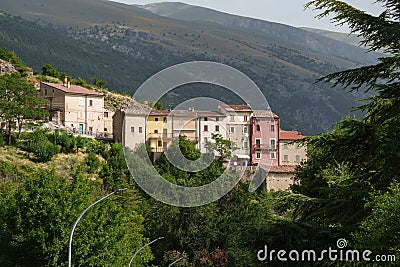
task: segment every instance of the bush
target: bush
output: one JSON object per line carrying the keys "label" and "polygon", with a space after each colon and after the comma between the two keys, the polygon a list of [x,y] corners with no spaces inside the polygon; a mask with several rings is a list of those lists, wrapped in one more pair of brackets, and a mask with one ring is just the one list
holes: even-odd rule
{"label": "bush", "polygon": [[98,158],[95,153],[91,152],[90,152],[86,158],[85,161],[85,163],[88,168],[88,172],[91,173],[95,173],[99,168],[101,164],[100,160]]}
{"label": "bush", "polygon": [[33,150],[32,152],[33,154],[39,162],[47,162],[49,161],[56,155],[60,152],[60,150],[59,146],[57,146],[48,141],[47,141],[42,142],[33,144]]}
{"label": "bush", "polygon": [[24,150],[28,152],[31,152],[39,162],[46,162],[50,160],[54,156],[60,152],[60,148],[54,144],[49,141],[48,136],[49,138],[48,131],[46,130],[41,130],[39,129],[32,133],[30,137],[30,139],[28,135],[27,136],[30,140],[25,144],[21,142],[20,147]]}

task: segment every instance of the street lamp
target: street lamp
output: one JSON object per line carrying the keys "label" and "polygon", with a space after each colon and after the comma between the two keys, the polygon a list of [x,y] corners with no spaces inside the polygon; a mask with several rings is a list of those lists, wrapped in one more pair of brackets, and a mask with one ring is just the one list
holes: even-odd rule
{"label": "street lamp", "polygon": [[69,242],[68,259],[68,267],[71,267],[72,261],[72,245],[73,235],[76,227],[78,223],[85,213],[91,208],[102,201],[119,192],[121,192],[127,190],[127,188],[123,188],[125,189],[120,189],[115,191],[100,199],[99,200],[92,204],[82,212],[78,218],[73,226],[71,233]]}
{"label": "street lamp", "polygon": [[138,253],[146,247],[161,239],[165,238],[164,237],[160,237],[156,239],[145,245],[135,252],[130,261],[128,265],[128,267],[130,267],[133,261],[133,260]]}
{"label": "street lamp", "polygon": [[168,267],[170,267],[174,265],[174,264],[179,262],[183,259],[187,257],[188,256],[183,256],[185,257],[182,257],[175,261],[171,263]]}

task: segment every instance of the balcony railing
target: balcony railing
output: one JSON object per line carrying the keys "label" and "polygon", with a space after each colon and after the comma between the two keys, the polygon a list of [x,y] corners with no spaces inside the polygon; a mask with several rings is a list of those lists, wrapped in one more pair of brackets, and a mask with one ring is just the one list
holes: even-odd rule
{"label": "balcony railing", "polygon": [[254,144],[254,149],[257,150],[276,150],[277,148],[276,146],[266,145],[260,144],[256,144],[255,146]]}
{"label": "balcony railing", "polygon": [[174,135],[173,134],[161,133],[152,133],[147,135],[147,139],[174,139]]}

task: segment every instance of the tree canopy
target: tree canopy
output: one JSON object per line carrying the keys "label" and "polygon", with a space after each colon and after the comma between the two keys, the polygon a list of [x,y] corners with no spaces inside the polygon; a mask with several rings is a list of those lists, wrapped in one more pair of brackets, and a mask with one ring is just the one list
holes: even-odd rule
{"label": "tree canopy", "polygon": [[[400,178],[400,144],[396,141],[400,139],[400,85],[399,81],[400,47],[400,2],[393,0],[387,1],[379,0],[375,3],[383,5],[384,11],[378,16],[374,16],[358,9],[342,1],[330,0],[316,0],[308,3],[306,7],[313,7],[321,11],[319,17],[332,16],[333,23],[346,24],[362,38],[361,44],[366,46],[372,51],[384,51],[377,64],[334,73],[320,79],[335,86],[343,86],[355,90],[369,91],[373,96],[362,100],[363,104],[355,108],[365,112],[365,117],[361,119],[349,118],[339,122],[333,131],[307,138],[308,150],[308,160],[297,173],[297,179],[302,182],[300,186],[293,186],[293,190],[308,197],[299,202],[296,209],[299,215],[299,221],[310,223],[318,227],[321,232],[326,231],[327,245],[335,239],[346,237],[353,246],[366,247],[370,244],[377,248],[384,248],[384,239],[372,240],[383,230],[379,223],[390,220],[396,229],[398,222],[390,219],[389,215],[397,211],[398,203],[385,207],[383,211],[374,210],[386,199],[397,201],[399,192],[397,188]],[[394,252],[396,247],[388,246],[386,252]],[[387,231],[386,236],[391,235]]]}
{"label": "tree canopy", "polygon": [[34,120],[41,120],[43,121],[48,119],[48,112],[44,109],[44,105],[46,105],[46,100],[39,98],[36,89],[17,74],[6,75],[0,76],[0,117],[5,121],[9,123],[8,129],[9,143],[11,143],[11,132],[13,123],[18,122],[19,132],[20,132],[24,122],[29,119]]}

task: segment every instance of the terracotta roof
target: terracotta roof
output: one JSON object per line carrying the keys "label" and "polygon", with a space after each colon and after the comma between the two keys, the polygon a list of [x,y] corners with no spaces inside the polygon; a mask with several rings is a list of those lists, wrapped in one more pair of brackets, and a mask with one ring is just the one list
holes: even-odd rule
{"label": "terracotta roof", "polygon": [[169,116],[171,112],[172,111],[166,110],[151,110],[150,114],[148,115],[153,116]]}
{"label": "terracotta roof", "polygon": [[224,117],[226,116],[221,113],[214,111],[196,111],[199,117]]}
{"label": "terracotta roof", "polygon": [[289,166],[283,165],[285,166],[280,165],[282,166],[271,166],[269,172],[274,173],[295,173],[296,169],[297,166]]}
{"label": "terracotta roof", "polygon": [[300,133],[296,131],[280,131],[280,137],[278,137],[282,140],[299,140],[304,138],[304,136]]}
{"label": "terracotta roof", "polygon": [[241,104],[231,105],[227,105],[225,104],[220,106],[228,110],[232,110],[238,112],[252,112],[252,110],[249,106]]}
{"label": "terracotta roof", "polygon": [[254,116],[254,117],[259,118],[272,118],[272,117],[276,119],[279,119],[279,116],[274,113],[270,110],[256,110],[253,112]]}
{"label": "terracotta roof", "polygon": [[43,82],[41,83],[64,92],[68,94],[77,94],[88,95],[99,96],[103,96],[103,94],[97,92],[92,90],[87,89],[83,87],[76,85],[71,85],[70,88],[67,87],[62,84],[58,84],[52,83]]}

